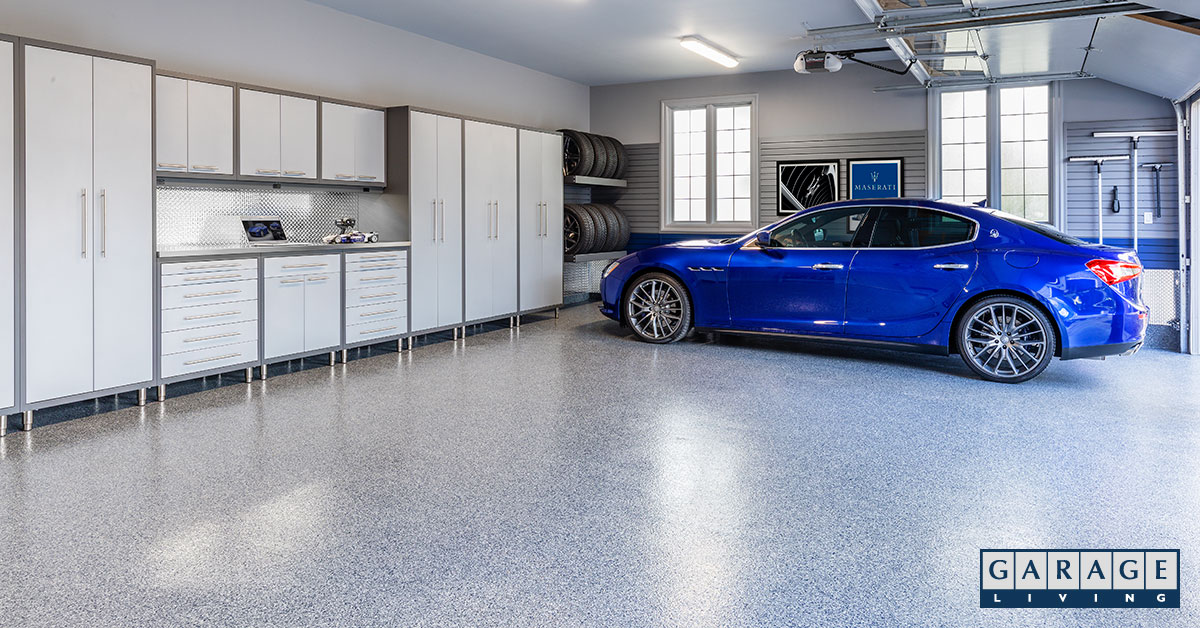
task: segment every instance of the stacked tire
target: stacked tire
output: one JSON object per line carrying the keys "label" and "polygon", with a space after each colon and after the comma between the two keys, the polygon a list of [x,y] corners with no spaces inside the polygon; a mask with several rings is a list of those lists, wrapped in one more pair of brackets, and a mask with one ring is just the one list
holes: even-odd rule
{"label": "stacked tire", "polygon": [[614,138],[575,130],[560,130],[563,134],[564,160],[563,176],[586,176],[603,178],[622,179],[626,173],[628,162],[628,154],[623,144]]}
{"label": "stacked tire", "polygon": [[566,204],[564,208],[564,252],[569,255],[575,255],[624,250],[630,238],[630,229],[627,217],[612,204]]}

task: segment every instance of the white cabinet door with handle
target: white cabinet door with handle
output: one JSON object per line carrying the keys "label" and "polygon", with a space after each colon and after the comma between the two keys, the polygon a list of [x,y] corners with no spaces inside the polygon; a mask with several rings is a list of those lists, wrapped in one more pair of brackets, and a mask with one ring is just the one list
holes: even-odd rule
{"label": "white cabinet door with handle", "polygon": [[409,215],[410,225],[411,257],[412,330],[417,331],[436,328],[439,324],[439,281],[440,217],[438,176],[439,166],[438,117],[427,113],[411,112],[409,121],[410,207]]}
{"label": "white cabinet door with handle", "polygon": [[280,164],[281,174],[284,178],[301,179],[315,179],[317,175],[317,101],[310,99],[288,96],[280,96]]}
{"label": "white cabinet door with handle", "polygon": [[301,276],[285,276],[264,279],[263,298],[263,344],[264,356],[268,359],[300,353],[305,350],[305,278]]}
{"label": "white cabinet door with handle", "polygon": [[155,77],[156,91],[156,169],[163,172],[188,172],[188,80],[166,76]]}
{"label": "white cabinet door with handle", "polygon": [[544,305],[541,278],[544,250],[542,243],[542,161],[543,155],[541,133],[525,129],[519,131],[519,200],[518,204],[520,241],[520,308],[524,310],[535,309]]}
{"label": "white cabinet door with handle", "polygon": [[233,104],[233,90],[232,86],[193,81],[188,81],[188,172],[202,174],[233,174],[234,115]]}
{"label": "white cabinet door with handle", "polygon": [[322,178],[331,181],[355,181],[357,177],[355,164],[356,152],[355,144],[358,125],[357,108],[333,103],[321,103],[321,120]]}
{"label": "white cabinet door with handle", "polygon": [[463,169],[462,162],[463,120],[442,116],[437,116],[437,172],[440,230],[438,257],[438,322],[441,327],[463,323],[463,318]]}
{"label": "white cabinet door with handle", "polygon": [[343,310],[341,298],[342,287],[340,268],[333,272],[309,275],[305,277],[305,291],[303,317],[304,321],[304,351],[312,351],[335,347],[340,344],[342,327],[341,316]]}
{"label": "white cabinet door with handle", "polygon": [[0,251],[4,252],[0,257],[0,409],[15,405],[15,313],[14,257],[12,253],[15,249],[14,214],[14,181],[15,109],[14,104],[15,82],[14,66],[15,48],[12,42],[0,41]]}
{"label": "white cabinet door with handle", "polygon": [[101,390],[148,381],[153,378],[153,202],[154,190],[150,173],[152,166],[152,79],[150,66],[96,57],[94,61],[94,167],[92,249],[94,288],[94,389]]}
{"label": "white cabinet door with handle", "polygon": [[281,97],[277,94],[244,89],[239,91],[239,120],[240,174],[246,176],[257,176],[276,177],[281,176]]}
{"label": "white cabinet door with handle", "polygon": [[557,134],[544,134],[542,138],[542,203],[542,270],[541,283],[543,290],[541,301],[543,307],[563,304],[563,204],[562,161],[563,157],[562,136]]}
{"label": "white cabinet door with handle", "polygon": [[356,110],[355,161],[355,173],[358,180],[371,185],[382,185],[385,181],[385,165],[386,145],[385,128],[386,113],[378,110],[361,108]]}
{"label": "white cabinet door with handle", "polygon": [[493,310],[491,315],[504,315],[516,312],[518,307],[518,241],[517,234],[518,218],[517,205],[518,201],[517,186],[518,181],[517,154],[517,129],[510,127],[498,126],[492,129],[493,139],[493,172],[492,179],[495,199],[492,271]]}
{"label": "white cabinet door with handle", "polygon": [[[25,248],[25,384],[27,401],[37,402],[93,391],[93,299],[91,238],[94,201],[92,194],[92,56],[30,46],[25,48],[25,184],[26,204],[25,239],[31,245]],[[46,234],[57,234],[56,242],[48,243]]]}

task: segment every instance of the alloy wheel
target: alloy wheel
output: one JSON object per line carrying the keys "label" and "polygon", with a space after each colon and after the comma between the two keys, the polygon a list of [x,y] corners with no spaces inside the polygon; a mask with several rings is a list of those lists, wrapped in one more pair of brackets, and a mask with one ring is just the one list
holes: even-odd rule
{"label": "alloy wheel", "polygon": [[627,318],[629,323],[638,333],[644,337],[656,340],[664,340],[675,336],[682,326],[684,315],[682,298],[675,288],[666,282],[659,279],[647,279],[634,287],[629,296]]}
{"label": "alloy wheel", "polygon": [[564,250],[569,253],[575,252],[579,245],[581,228],[579,222],[575,216],[567,212],[564,216],[564,226],[563,230]]}
{"label": "alloy wheel", "polygon": [[976,311],[967,322],[964,339],[966,343],[965,352],[972,363],[983,371],[999,379],[1009,379],[1021,377],[1035,371],[1044,360],[1050,348],[1048,335],[1041,319],[1026,307],[1015,303],[993,303]]}

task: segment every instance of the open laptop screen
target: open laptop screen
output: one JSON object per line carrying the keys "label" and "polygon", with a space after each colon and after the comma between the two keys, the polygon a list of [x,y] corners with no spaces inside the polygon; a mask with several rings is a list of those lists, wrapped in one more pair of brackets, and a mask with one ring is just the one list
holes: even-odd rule
{"label": "open laptop screen", "polygon": [[275,216],[242,216],[241,221],[249,242],[253,244],[259,243],[286,242],[287,239],[279,217]]}

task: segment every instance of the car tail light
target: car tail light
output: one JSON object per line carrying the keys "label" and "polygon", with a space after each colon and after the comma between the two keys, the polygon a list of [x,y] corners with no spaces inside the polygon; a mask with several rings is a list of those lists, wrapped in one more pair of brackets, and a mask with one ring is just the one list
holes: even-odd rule
{"label": "car tail light", "polygon": [[1097,259],[1087,262],[1086,266],[1099,278],[1108,285],[1114,285],[1134,278],[1140,275],[1143,269],[1139,264],[1114,260]]}

